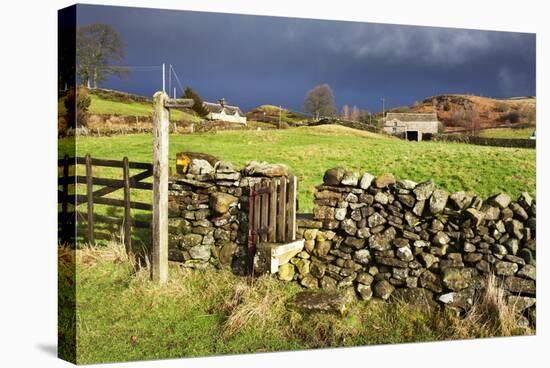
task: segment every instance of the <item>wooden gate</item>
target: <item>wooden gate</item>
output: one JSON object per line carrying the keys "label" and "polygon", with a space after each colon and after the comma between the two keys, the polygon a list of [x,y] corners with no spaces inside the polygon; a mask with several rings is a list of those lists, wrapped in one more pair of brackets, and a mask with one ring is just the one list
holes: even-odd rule
{"label": "wooden gate", "polygon": [[288,177],[268,178],[261,179],[258,183],[250,184],[248,230],[248,270],[251,275],[253,271],[253,261],[255,254],[257,245],[261,242],[280,243],[288,243],[296,239],[297,181],[295,176]]}
{"label": "wooden gate", "polygon": [[[59,179],[59,184],[63,189],[58,191],[58,201],[61,205],[61,211],[59,215],[59,229],[60,239],[67,243],[71,243],[75,224],[74,220],[75,216],[87,222],[87,241],[90,245],[95,243],[94,232],[94,222],[120,225],[123,229],[125,246],[128,252],[131,248],[131,242],[132,228],[150,228],[151,223],[147,221],[139,221],[132,218],[130,209],[137,209],[151,211],[153,206],[148,203],[137,202],[130,199],[130,188],[146,190],[153,190],[153,184],[141,181],[153,175],[153,165],[149,163],[130,162],[126,156],[121,161],[92,158],[89,154],[84,157],[70,158],[66,156],[57,163],[62,169],[62,173]],[[94,213],[94,204],[99,204],[125,208],[123,218],[117,218]],[[121,179],[93,177],[93,167],[102,167],[121,168]],[[78,194],[69,190],[70,184],[86,184],[86,195]],[[109,198],[104,197],[118,190],[123,190],[123,199]],[[85,165],[85,175],[75,175],[75,165]],[[143,171],[130,177],[130,169],[138,169]],[[81,204],[86,204],[87,212],[78,211],[77,209]],[[94,191],[94,185],[103,187]],[[68,175],[71,170],[74,175]],[[72,171],[69,166],[73,166]]]}

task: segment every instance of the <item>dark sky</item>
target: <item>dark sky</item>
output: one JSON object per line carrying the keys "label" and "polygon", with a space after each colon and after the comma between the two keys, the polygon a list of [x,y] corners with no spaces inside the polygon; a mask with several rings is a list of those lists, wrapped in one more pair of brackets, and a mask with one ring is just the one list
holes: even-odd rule
{"label": "dark sky", "polygon": [[[338,107],[348,104],[374,111],[381,111],[381,97],[385,97],[387,106],[410,105],[429,96],[446,93],[468,93],[496,97],[535,95],[535,34],[335,21],[134,8],[78,5],[77,20],[79,26],[94,23],[108,23],[117,31],[126,44],[124,66],[155,66],[172,63],[183,86],[190,85],[209,101],[224,97],[229,104],[235,104],[246,110],[262,104],[276,104],[301,112],[305,93],[317,84],[327,83],[332,87]],[[147,96],[162,88],[161,68],[147,71],[137,68],[126,78],[111,77],[99,87],[118,89]]]}

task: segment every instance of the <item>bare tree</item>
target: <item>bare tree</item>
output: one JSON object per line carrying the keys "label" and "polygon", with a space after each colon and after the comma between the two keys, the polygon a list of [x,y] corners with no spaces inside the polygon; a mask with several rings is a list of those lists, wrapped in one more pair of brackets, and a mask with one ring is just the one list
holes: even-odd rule
{"label": "bare tree", "polygon": [[305,98],[304,105],[304,110],[312,114],[313,114],[315,120],[318,120],[320,116],[334,116],[336,113],[336,108],[335,104],[334,97],[332,90],[328,84],[323,84],[315,87],[307,93]]}
{"label": "bare tree", "polygon": [[347,119],[345,120],[349,119],[350,115],[350,109],[348,105],[346,104],[345,104],[342,109],[342,110],[341,114],[342,118]]}
{"label": "bare tree", "polygon": [[476,135],[478,132],[480,128],[479,114],[475,108],[473,107],[472,107],[467,110],[466,110],[464,114],[465,126],[466,127],[470,129],[472,135]]}
{"label": "bare tree", "polygon": [[351,111],[350,116],[350,120],[355,121],[361,120],[360,119],[361,115],[361,111],[358,107],[354,105]]}
{"label": "bare tree", "polygon": [[97,88],[98,81],[105,80],[107,76],[112,74],[119,75],[124,75],[128,72],[126,69],[112,65],[112,62],[121,62],[124,57],[124,45],[117,32],[109,24],[91,24],[80,27],[77,31],[76,49],[77,65],[77,74],[82,85],[93,83],[93,88]]}

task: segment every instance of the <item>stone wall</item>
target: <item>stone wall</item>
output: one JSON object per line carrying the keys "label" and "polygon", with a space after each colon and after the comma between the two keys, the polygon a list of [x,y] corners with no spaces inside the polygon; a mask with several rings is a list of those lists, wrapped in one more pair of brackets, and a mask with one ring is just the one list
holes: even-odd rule
{"label": "stone wall", "polygon": [[[536,274],[536,203],[527,192],[514,201],[506,194],[499,194],[484,200],[468,192],[447,193],[429,181],[418,184],[408,180],[397,180],[389,173],[376,178],[368,173],[362,174],[336,168],[326,171],[323,184],[317,186],[313,216],[304,216],[298,221],[300,237],[305,239],[305,254],[298,254],[280,273],[279,277],[296,280],[306,287],[319,287],[329,289],[353,288],[361,298],[366,300],[376,297],[387,300],[391,298],[409,301],[427,300],[431,303],[436,302],[454,309],[467,309],[474,299],[476,291],[483,288],[489,274],[494,274],[501,280],[510,300],[517,304],[519,309],[527,309],[535,304]],[[535,313],[532,307],[528,313]]]}
{"label": "stone wall", "polygon": [[[350,291],[366,301],[374,297],[386,300],[398,299],[416,303],[420,300],[431,305],[438,304],[457,311],[468,309],[491,273],[501,282],[509,300],[514,303],[533,321],[536,285],[536,202],[528,193],[522,193],[515,202],[506,194],[500,194],[484,199],[467,192],[447,193],[429,181],[418,184],[409,180],[396,180],[390,173],[376,177],[339,168],[326,171],[322,184],[316,187],[314,213],[297,216],[297,239],[304,239],[304,248],[278,268],[278,278],[285,281],[294,281],[307,288]],[[183,266],[195,268],[231,266],[235,273],[244,274],[246,261],[248,184],[263,177],[287,175],[288,171],[284,165],[250,164],[242,170],[222,161],[213,166],[193,163],[190,173],[183,177],[173,178],[170,184],[170,259],[182,262]]]}
{"label": "stone wall", "polygon": [[169,182],[169,260],[181,262],[183,266],[191,268],[230,267],[238,274],[243,274],[246,268],[248,224],[248,204],[249,186],[265,178],[288,176],[288,169],[285,165],[260,163],[252,161],[245,167],[239,170],[229,162],[219,161],[213,166],[205,160],[193,159],[187,174],[171,178]]}
{"label": "stone wall", "polygon": [[432,136],[432,140],[437,141],[451,142],[464,143],[487,146],[509,147],[522,148],[527,148],[536,149],[536,139],[517,139],[495,138],[490,138],[460,134],[436,134]]}

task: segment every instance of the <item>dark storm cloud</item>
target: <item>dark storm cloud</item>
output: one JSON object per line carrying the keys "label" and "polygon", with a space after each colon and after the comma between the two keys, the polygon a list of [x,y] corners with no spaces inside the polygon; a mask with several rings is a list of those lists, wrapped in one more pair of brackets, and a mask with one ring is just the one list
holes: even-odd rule
{"label": "dark storm cloud", "polygon": [[[380,99],[383,95],[390,106],[411,104],[428,96],[443,93],[473,93],[496,97],[535,94],[535,35],[516,33],[300,19],[115,7],[85,6],[78,7],[78,24],[109,23],[118,31],[127,45],[125,65],[159,65],[164,62],[173,64],[184,86],[191,85],[210,101],[222,97],[247,109],[263,103],[279,104],[301,111],[304,94],[316,84],[327,83],[332,86],[339,106],[347,103],[376,111],[380,109]],[[111,78],[104,87],[121,89],[149,96],[160,87],[160,72],[136,72],[125,79]]]}

